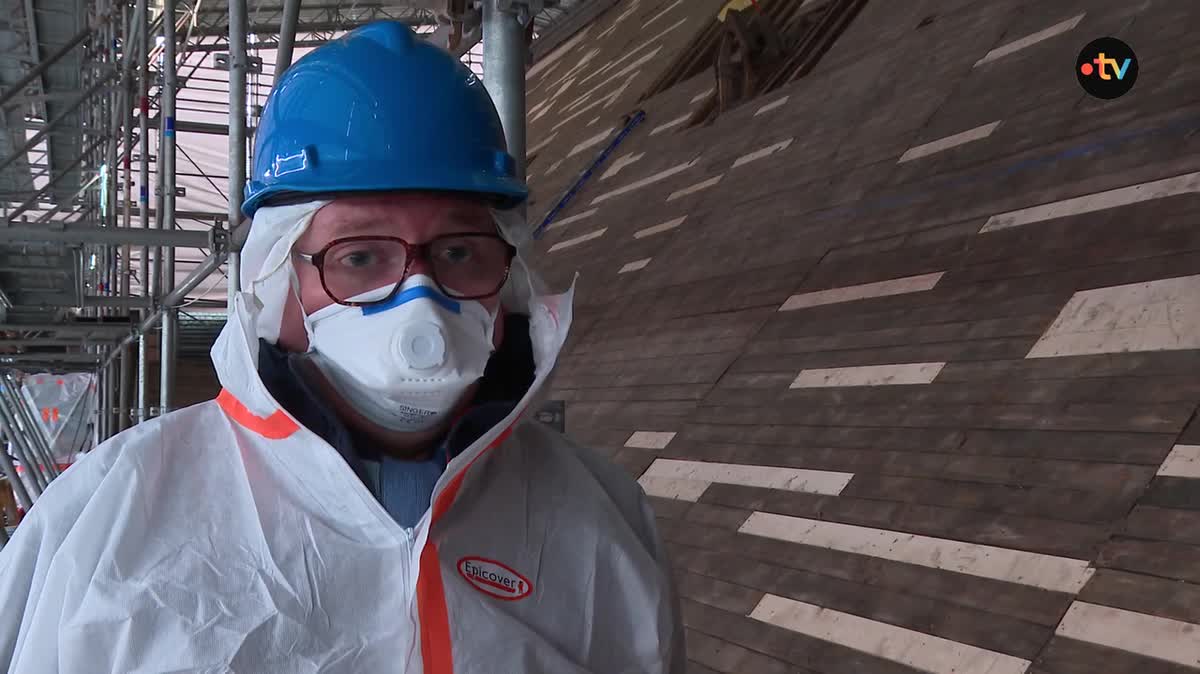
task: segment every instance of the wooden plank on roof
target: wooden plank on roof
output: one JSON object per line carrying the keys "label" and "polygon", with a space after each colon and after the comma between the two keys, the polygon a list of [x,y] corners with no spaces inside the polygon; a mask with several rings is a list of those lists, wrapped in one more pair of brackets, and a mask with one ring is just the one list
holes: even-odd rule
{"label": "wooden plank on roof", "polygon": [[812,637],[795,634],[781,628],[742,616],[732,614],[685,598],[681,603],[685,624],[690,628],[755,651],[784,660],[794,665],[806,665],[823,674],[861,674],[866,671],[875,674],[917,674],[918,670],[881,658]]}
{"label": "wooden plank on roof", "polygon": [[1139,503],[1149,506],[1155,506],[1164,508],[1200,511],[1200,479],[1193,478],[1164,476],[1159,475],[1154,480]]}
{"label": "wooden plank on roof", "polygon": [[1200,546],[1196,546],[1170,542],[1138,540],[1120,537],[1109,541],[1101,550],[1096,562],[1097,566],[1153,575],[1196,583],[1200,583]]}
{"label": "wooden plank on roof", "polygon": [[[951,541],[969,543],[964,549],[982,546],[1026,550],[1042,555],[1090,559],[1108,536],[1107,528],[1099,525],[1072,523],[1065,521],[941,507],[841,497],[830,497],[713,483],[704,493],[700,503],[770,514],[766,517],[754,516],[761,527],[786,526],[780,516],[803,519],[796,527],[818,520],[863,529],[862,536],[873,539],[879,531],[897,532],[899,538],[911,533],[919,537],[913,548],[941,549],[923,538],[938,539],[943,547],[952,547]],[[835,536],[843,528],[831,527],[829,536]]]}
{"label": "wooden plank on roof", "polygon": [[[817,573],[792,569],[725,553],[693,554],[694,548],[672,546],[672,559],[681,558],[680,567],[689,570],[686,575],[726,579],[746,589],[740,596],[747,599],[755,596],[755,605],[764,593],[770,593],[848,613],[994,651],[1026,658],[1033,658],[1051,633],[1052,627],[950,603],[946,600],[863,584]],[[705,604],[723,607],[699,597],[686,595]],[[744,615],[751,610],[737,611]]]}
{"label": "wooden plank on roof", "polygon": [[1116,649],[1057,636],[1050,641],[1032,670],[1028,674],[1092,674],[1125,672],[1143,674],[1195,674],[1196,669]]}
{"label": "wooden plank on roof", "polygon": [[736,533],[677,520],[663,537],[674,543],[673,549],[683,554],[680,546],[687,546],[689,559],[680,563],[688,568],[708,569],[737,564],[739,559],[756,561],[788,571],[793,570],[846,581],[895,592],[902,592],[1009,617],[1051,628],[1057,624],[1071,600],[1071,595],[986,578],[969,576],[949,571],[876,557],[762,537]]}
{"label": "wooden plank on roof", "polygon": [[1191,623],[1200,623],[1200,585],[1146,575],[1108,569],[1100,569],[1079,595],[1077,600]]}

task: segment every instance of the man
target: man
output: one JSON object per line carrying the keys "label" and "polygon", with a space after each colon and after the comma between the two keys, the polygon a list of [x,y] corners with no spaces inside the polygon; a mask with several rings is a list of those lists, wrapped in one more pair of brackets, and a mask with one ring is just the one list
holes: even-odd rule
{"label": "man", "polygon": [[223,389],[218,399],[137,426],[97,449],[50,486],[0,557],[0,659],[13,672],[217,672],[634,673],[683,671],[682,630],[651,511],[637,485],[618,469],[536,422],[522,422],[552,368],[571,319],[570,296],[544,296],[513,245],[522,224],[505,210],[523,202],[527,190],[514,174],[495,110],[478,80],[450,55],[421,41],[399,23],[367,25],[305,57],[282,77],[263,111],[244,211],[254,219],[243,255],[243,288],[212,355]]}

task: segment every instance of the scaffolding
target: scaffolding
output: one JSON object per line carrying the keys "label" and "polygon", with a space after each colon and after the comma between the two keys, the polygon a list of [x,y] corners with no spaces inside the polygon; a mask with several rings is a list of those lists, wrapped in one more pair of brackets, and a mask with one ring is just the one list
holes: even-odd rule
{"label": "scaffolding", "polygon": [[[60,471],[30,406],[19,398],[21,370],[92,373],[97,412],[90,429],[94,443],[173,409],[180,309],[226,312],[238,290],[239,251],[249,225],[240,212],[254,126],[273,81],[305,52],[362,24],[381,19],[399,20],[459,56],[483,79],[500,112],[509,147],[523,175],[525,155],[525,78],[531,37],[548,27],[546,16],[569,20],[577,3],[536,0],[422,0],[409,2],[334,4],[232,0],[93,0],[75,33],[45,58],[36,59],[9,85],[0,78],[0,109],[24,112],[22,135],[6,149],[0,142],[0,174],[11,177],[1,195],[0,279],[0,331],[0,367],[8,367],[0,384],[0,435],[9,451],[0,451],[0,467],[15,505],[27,510]],[[75,94],[47,90],[44,78],[65,68],[80,80]],[[151,364],[158,352],[158,399],[151,400]]]}

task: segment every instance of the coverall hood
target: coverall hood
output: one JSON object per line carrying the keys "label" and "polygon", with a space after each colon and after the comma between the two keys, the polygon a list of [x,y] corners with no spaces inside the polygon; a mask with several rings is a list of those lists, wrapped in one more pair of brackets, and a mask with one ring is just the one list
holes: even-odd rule
{"label": "coverall hood", "polygon": [[[295,242],[306,231],[317,211],[330,201],[319,200],[283,206],[260,208],[256,213],[241,256],[241,290],[236,296],[228,321],[211,350],[212,360],[222,387],[255,415],[266,418],[278,411],[286,413],[272,397],[257,374],[258,339],[264,339],[272,343],[278,340],[283,310],[290,292],[290,253]],[[572,316],[573,288],[560,295],[544,292],[544,284],[526,262],[529,247],[523,220],[511,212],[493,211],[502,234],[518,250],[509,278],[501,294],[502,303],[508,311],[525,314],[530,317],[530,335],[536,369],[534,383],[516,410],[518,414],[538,396],[556,361],[569,330]]]}

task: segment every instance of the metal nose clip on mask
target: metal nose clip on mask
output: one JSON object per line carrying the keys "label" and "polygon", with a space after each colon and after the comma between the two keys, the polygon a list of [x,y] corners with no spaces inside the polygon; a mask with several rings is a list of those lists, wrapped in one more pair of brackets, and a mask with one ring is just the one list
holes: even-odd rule
{"label": "metal nose clip on mask", "polygon": [[[476,301],[449,299],[423,274],[408,277],[393,299],[381,305],[355,307],[333,304],[304,318],[309,340],[309,356],[342,397],[369,419],[391,430],[403,432],[426,431],[439,425],[457,407],[467,389],[482,377],[493,349],[495,315]],[[350,299],[366,302],[391,288],[386,287]]]}

